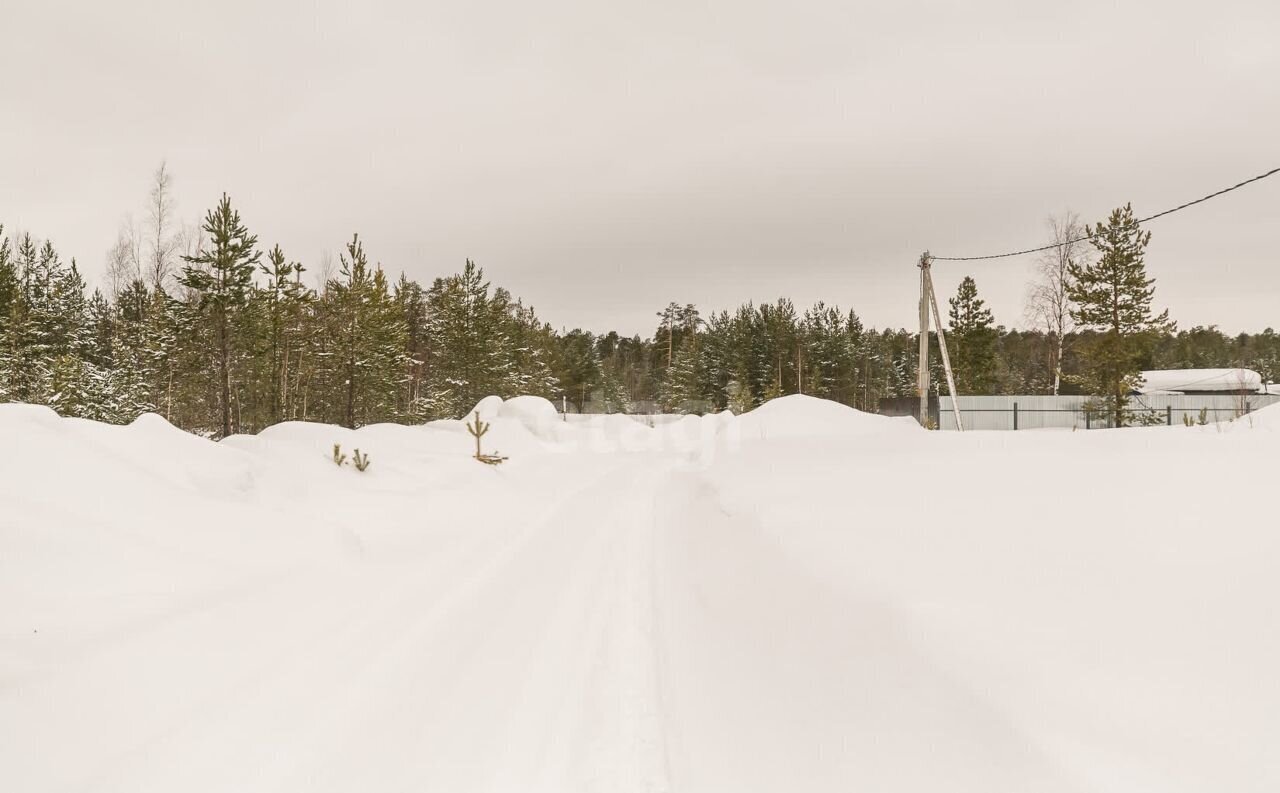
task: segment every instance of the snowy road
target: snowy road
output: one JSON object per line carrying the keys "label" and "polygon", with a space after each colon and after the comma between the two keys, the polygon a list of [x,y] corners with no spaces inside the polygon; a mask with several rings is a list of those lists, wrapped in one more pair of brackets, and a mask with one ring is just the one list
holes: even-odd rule
{"label": "snowy road", "polygon": [[[26,464],[0,463],[0,482],[27,481],[0,522],[0,631],[0,788],[18,791],[772,791],[777,790],[990,791],[1199,791],[1216,778],[1234,790],[1270,790],[1280,778],[1280,689],[1272,672],[1280,662],[1273,569],[1280,542],[1248,502],[1189,496],[1160,511],[1158,532],[1127,517],[1089,527],[1060,515],[1028,524],[1026,502],[973,501],[970,480],[942,478],[958,460],[1032,478],[1040,464],[1079,454],[1101,501],[1122,446],[1130,466],[1178,455],[1200,462],[1199,494],[1227,485],[1263,490],[1272,475],[1237,462],[1273,454],[1276,434],[1162,433],[957,438],[852,425],[844,437],[790,437],[779,429],[805,426],[803,412],[767,426],[744,423],[742,443],[710,465],[681,449],[556,451],[507,435],[514,461],[497,471],[465,459],[466,437],[398,428],[363,429],[357,438],[374,451],[375,479],[336,469],[321,455],[338,430],[301,427],[218,445],[171,436],[164,427],[112,431],[29,416]],[[937,483],[934,499],[904,513],[894,456],[916,460]],[[55,499],[24,471],[55,466],[84,485],[79,498]],[[944,504],[966,500],[983,518],[948,526]],[[1129,468],[1127,484],[1158,487]]]}
{"label": "snowy road", "polygon": [[[176,779],[188,790],[380,790],[406,788],[452,790],[665,790],[669,785],[658,694],[654,614],[654,502],[668,465],[650,458],[596,472],[592,480],[562,496],[553,510],[522,526],[478,527],[445,550],[355,569],[328,565],[264,577],[166,610],[64,658],[55,666],[4,680],[5,776],[15,789],[172,790]],[[54,707],[75,720],[44,720],[38,711]],[[131,723],[129,734],[103,734],[117,720]]]}

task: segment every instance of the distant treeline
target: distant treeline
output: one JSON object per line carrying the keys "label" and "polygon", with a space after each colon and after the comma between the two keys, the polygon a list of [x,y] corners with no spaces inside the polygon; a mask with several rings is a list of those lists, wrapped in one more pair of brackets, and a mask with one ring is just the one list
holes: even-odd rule
{"label": "distant treeline", "polygon": [[[122,423],[155,411],[177,426],[212,436],[255,431],[282,420],[309,420],[354,426],[460,416],[485,395],[535,394],[585,410],[620,413],[638,405],[667,411],[746,410],[780,394],[807,393],[873,411],[883,399],[915,394],[917,336],[906,330],[865,328],[855,312],[820,303],[801,312],[787,299],[703,315],[692,305],[671,304],[658,314],[652,337],[555,330],[506,290],[491,287],[475,264],[425,286],[371,264],[362,240],[355,236],[318,289],[305,284],[304,269],[277,246],[264,250],[225,197],[207,215],[199,233],[178,239],[163,211],[153,211],[150,233],[123,236],[109,263],[106,291],[88,292],[77,266],[26,233],[11,240],[0,226],[0,399],[48,405],[65,415]],[[967,278],[951,305],[950,337],[961,393],[1051,393],[1080,393],[1097,330],[1010,330],[998,325]],[[1248,367],[1274,381],[1280,364],[1280,338],[1272,331],[1228,337],[1213,328],[1151,334],[1140,362],[1145,368]],[[160,171],[151,197],[166,199],[167,175]]]}

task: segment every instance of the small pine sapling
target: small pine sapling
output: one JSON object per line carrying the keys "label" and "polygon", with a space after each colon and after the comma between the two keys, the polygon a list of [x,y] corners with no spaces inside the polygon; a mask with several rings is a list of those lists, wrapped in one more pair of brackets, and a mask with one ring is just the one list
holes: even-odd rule
{"label": "small pine sapling", "polygon": [[1159,412],[1154,410],[1150,410],[1146,412],[1136,413],[1132,416],[1132,423],[1137,426],[1160,426],[1166,424],[1167,418]]}
{"label": "small pine sapling", "polygon": [[490,427],[489,423],[480,421],[478,410],[474,415],[474,421],[466,425],[469,432],[475,439],[476,447],[474,458],[486,464],[496,465],[508,459],[497,454],[486,454],[482,453],[481,439],[488,431]]}
{"label": "small pine sapling", "polygon": [[344,465],[347,459],[345,453],[341,452],[340,444],[335,443],[333,447],[333,460],[336,465],[340,466]]}
{"label": "small pine sapling", "polygon": [[363,472],[367,469],[371,462],[369,456],[366,454],[362,455],[358,448],[354,450],[353,463],[358,471]]}

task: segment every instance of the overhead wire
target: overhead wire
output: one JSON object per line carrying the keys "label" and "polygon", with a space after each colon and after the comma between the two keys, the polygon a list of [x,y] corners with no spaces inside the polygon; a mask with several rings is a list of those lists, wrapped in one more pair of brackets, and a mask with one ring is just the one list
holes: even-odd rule
{"label": "overhead wire", "polygon": [[[1090,240],[1097,234],[1091,233],[1071,239],[1034,248],[990,255],[957,257],[929,255],[931,261],[974,261],[1006,258],[1046,251]],[[1137,224],[1140,225],[1207,201],[1268,177],[1280,173],[1280,166],[1239,183],[1174,207],[1137,220]]]}

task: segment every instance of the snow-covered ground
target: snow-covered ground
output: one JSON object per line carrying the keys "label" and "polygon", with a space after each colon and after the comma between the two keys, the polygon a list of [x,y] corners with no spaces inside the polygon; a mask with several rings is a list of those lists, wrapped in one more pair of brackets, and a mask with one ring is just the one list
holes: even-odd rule
{"label": "snow-covered ground", "polygon": [[[484,445],[511,458],[497,469],[469,459],[474,444],[461,422],[349,429],[293,423],[215,444],[184,434],[151,415],[126,428],[60,418],[42,408],[0,404],[0,791],[855,791],[1159,791],[1273,791],[1280,788],[1280,527],[1275,519],[1280,410],[1270,407],[1235,425],[1082,432],[936,433],[806,397],[787,397],[741,417],[684,418],[650,427],[622,416],[561,422],[541,399],[486,400],[480,410],[493,423]],[[366,473],[331,462],[333,443],[371,455]]]}

